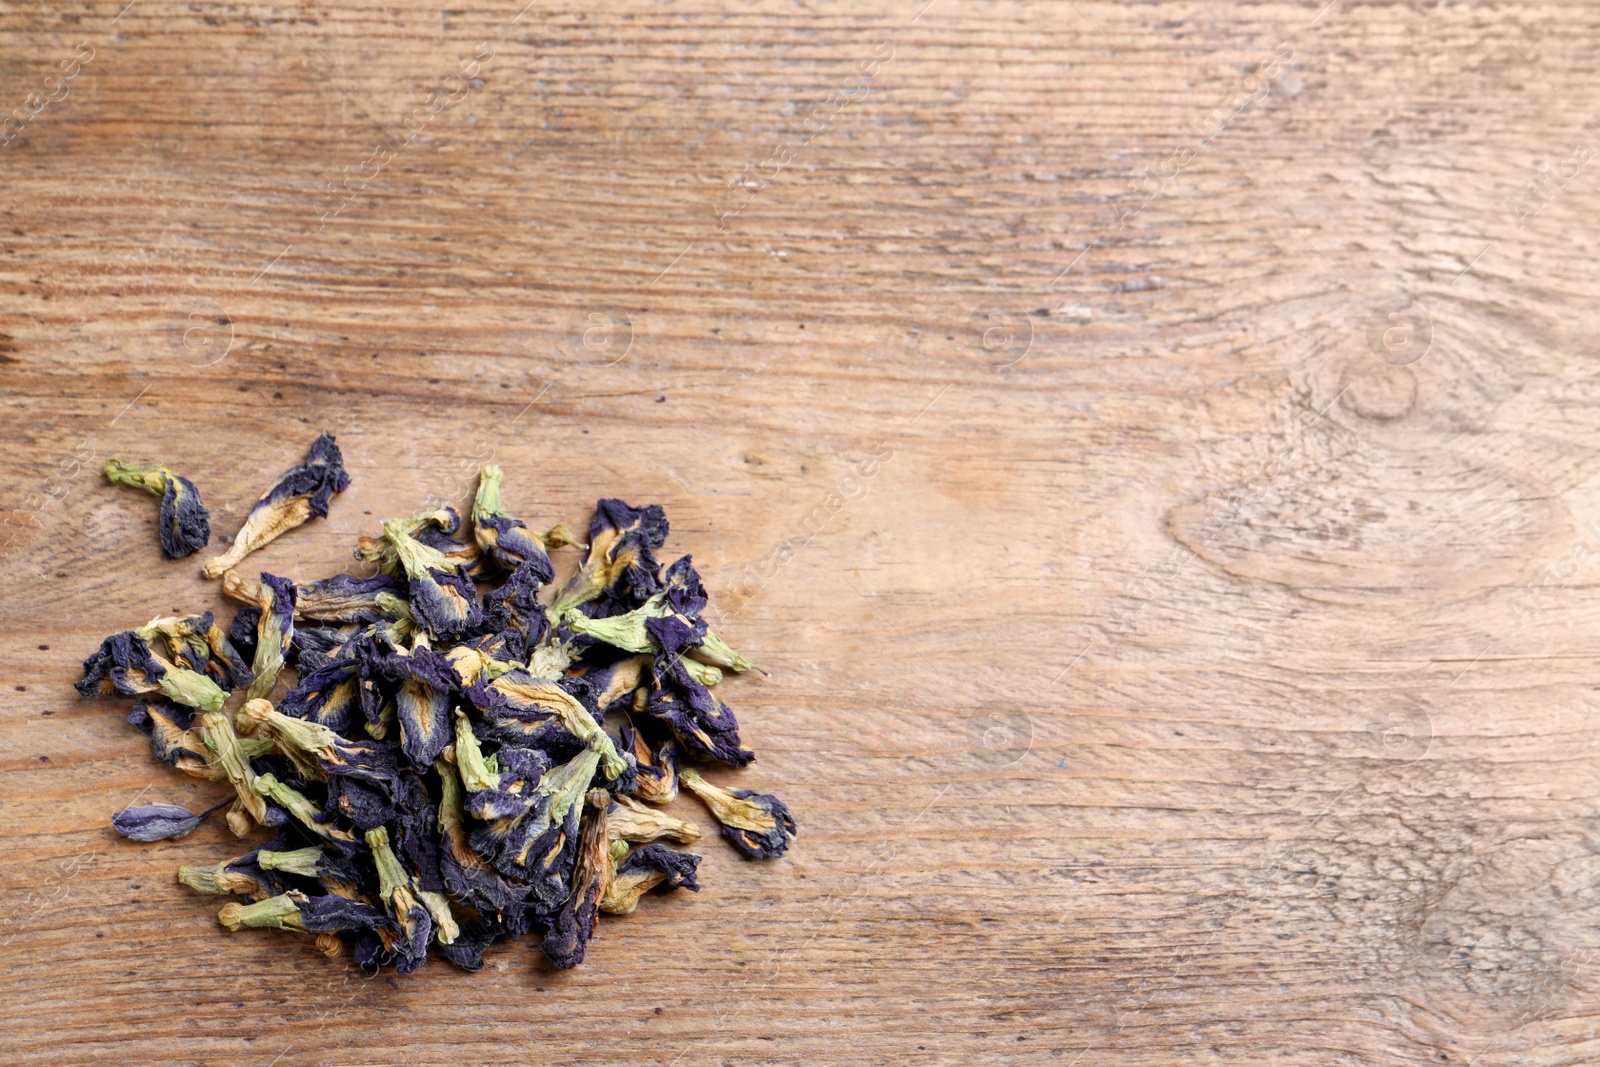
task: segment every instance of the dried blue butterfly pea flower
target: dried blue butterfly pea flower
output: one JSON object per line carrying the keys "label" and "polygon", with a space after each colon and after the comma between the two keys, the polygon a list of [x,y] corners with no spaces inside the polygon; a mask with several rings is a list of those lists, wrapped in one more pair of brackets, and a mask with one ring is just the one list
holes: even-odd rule
{"label": "dried blue butterfly pea flower", "polygon": [[581,804],[572,806],[559,820],[531,838],[532,846],[525,861],[527,881],[530,887],[529,906],[542,914],[554,912],[571,897],[574,884],[573,877],[578,856],[582,809]]}
{"label": "dried blue butterfly pea flower", "polygon": [[321,932],[316,942],[328,956],[339,955],[340,944],[334,933],[367,933],[390,924],[388,916],[370,905],[336,896],[308,896],[296,890],[290,891],[249,904],[229,903],[218,912],[218,921],[233,932],[245,928],[272,928],[305,933]]}
{"label": "dried blue butterfly pea flower", "polygon": [[714,760],[735,766],[743,766],[754,760],[754,754],[742,746],[739,738],[737,718],[724,703],[694,676],[683,660],[684,643],[692,633],[669,619],[652,631],[663,645],[652,666],[653,690],[644,709],[646,713],[670,728],[689,755]]}
{"label": "dried blue butterfly pea flower", "polygon": [[232,689],[249,683],[251,672],[225,634],[215,623],[213,613],[156,619],[132,632],[147,642],[155,642],[158,637],[165,643],[173,664],[181,668],[205,674],[223,688]]}
{"label": "dried blue butterfly pea flower", "polygon": [[260,576],[261,585],[257,606],[260,612],[257,627],[257,641],[252,669],[254,676],[247,690],[247,700],[266,696],[275,685],[289,651],[294,635],[294,612],[296,589],[292,581],[263,572]]}
{"label": "dried blue butterfly pea flower", "polygon": [[83,662],[84,678],[76,684],[77,691],[84,697],[117,693],[136,695],[155,691],[165,668],[152,653],[147,642],[130,631],[125,631],[106,638],[97,652]]}
{"label": "dried blue butterfly pea flower", "polygon": [[635,509],[618,499],[598,500],[589,532],[589,549],[587,557],[562,590],[551,609],[551,617],[559,619],[568,611],[600,596],[609,589],[615,588],[640,601],[657,591],[659,565],[651,551],[663,545],[669,528],[664,512],[657,504]]}
{"label": "dried blue butterfly pea flower", "polygon": [[207,561],[201,571],[206,578],[218,578],[252,552],[313,517],[326,517],[331,496],[349,487],[349,477],[344,469],[342,455],[332,435],[324,433],[312,443],[305,463],[283,472],[252,508],[233,544],[226,552]]}
{"label": "dried blue butterfly pea flower", "polygon": [[611,797],[605,789],[593,789],[584,796],[570,891],[551,921],[541,946],[552,965],[568,970],[582,962],[587,943],[593,935],[600,902],[609,887],[610,869],[606,816]]}
{"label": "dried blue butterfly pea flower", "polygon": [[324,626],[304,625],[297,623],[293,633],[288,658],[295,666],[298,673],[303,674],[325,665],[332,660],[347,642],[349,635],[336,628]]}
{"label": "dried blue butterfly pea flower", "polygon": [[129,630],[106,638],[97,652],[83,662],[85,677],[75,685],[83,697],[108,694],[141,695],[159,690],[174,701],[203,710],[210,710],[221,706],[228,695],[205,675],[173,665],[152,651],[146,639]]}
{"label": "dried blue butterfly pea flower", "polygon": [[251,785],[253,790],[298,821],[300,825],[347,854],[356,851],[356,840],[353,834],[337,825],[333,817],[327,814],[304,793],[269,773],[254,776]]}
{"label": "dried blue butterfly pea flower", "polygon": [[659,844],[650,844],[636,850],[617,865],[607,891],[600,901],[600,910],[609,914],[627,915],[634,911],[641,896],[648,891],[663,895],[680,888],[698,893],[697,870],[701,857],[690,853],[678,852]]}
{"label": "dried blue butterfly pea flower", "polygon": [[[197,891],[217,895],[234,895],[244,897],[247,902],[255,902],[285,893],[291,888],[287,880],[278,874],[260,867],[256,861],[262,850],[256,849],[244,855],[209,866],[184,865],[178,868],[177,877],[179,882]],[[280,839],[268,844],[282,843]]]}
{"label": "dried blue butterfly pea flower", "polygon": [[349,658],[335,659],[302,674],[296,687],[288,692],[280,702],[279,709],[285,714],[317,723],[342,734],[352,729],[360,712],[360,665],[353,656]]}
{"label": "dried blue butterfly pea flower", "polygon": [[323,809],[331,816],[337,816],[363,832],[388,824],[396,815],[394,799],[391,792],[355,777],[335,776],[327,780],[327,800]]}
{"label": "dried blue butterfly pea flower", "polygon": [[636,776],[631,789],[618,791],[630,793],[651,804],[667,804],[676,798],[678,791],[679,754],[676,740],[669,735],[653,745],[629,724],[624,724],[619,733],[622,747],[633,754],[636,767]]}
{"label": "dried blue butterfly pea flower", "polygon": [[696,825],[649,806],[626,794],[615,794],[608,810],[608,826],[611,839],[615,842],[646,843],[667,839],[687,844],[699,840],[701,832]]}
{"label": "dried blue butterfly pea flower", "polygon": [[236,612],[227,632],[227,639],[246,663],[253,662],[255,654],[260,613],[252,599],[251,605],[239,608]]}
{"label": "dried blue butterfly pea flower", "polygon": [[438,835],[438,809],[429,786],[420,772],[408,768],[402,769],[396,803],[396,815],[389,828],[395,851],[412,878],[414,886],[425,893],[441,894],[445,891],[441,870],[441,851]]}
{"label": "dried blue butterfly pea flower", "polygon": [[[444,507],[409,518],[392,520],[397,531],[408,534],[425,546],[436,550],[463,573],[476,574],[483,568],[485,560],[476,543],[464,544],[448,536],[459,528],[461,521],[454,508]],[[353,554],[356,559],[375,565],[383,575],[405,578],[405,573],[395,546],[386,532],[378,538],[359,536]]]}
{"label": "dried blue butterfly pea flower", "polygon": [[724,836],[748,858],[757,859],[775,858],[787,850],[796,835],[796,827],[788,809],[779,798],[746,790],[727,790],[707,782],[693,768],[684,768],[680,774],[680,782],[702,799],[721,825]]}
{"label": "dried blue butterfly pea flower", "polygon": [[465,574],[427,567],[424,572],[412,578],[410,586],[410,603],[414,615],[436,636],[446,636],[473,628],[481,622],[481,611],[473,583]]}
{"label": "dried blue butterfly pea flower", "polygon": [[365,782],[393,797],[402,789],[397,763],[391,750],[380,742],[350,740],[321,724],[287,715],[274,709],[266,699],[247,700],[239,714],[241,723],[250,723],[259,734],[272,740],[280,752],[289,759],[302,774],[314,778],[354,778]]}
{"label": "dried blue butterfly pea flower", "polygon": [[450,963],[469,972],[481,970],[484,964],[483,953],[496,938],[495,934],[486,930],[463,928],[462,932],[451,944],[440,946],[440,952]]}
{"label": "dried blue butterfly pea flower", "polygon": [[404,523],[390,520],[383,523],[386,538],[393,547],[409,582],[410,606],[413,614],[435,638],[456,635],[475,627],[482,621],[481,609],[474,584],[438,550],[420,542],[407,531]]}
{"label": "dried blue butterfly pea flower", "polygon": [[111,482],[144,489],[161,497],[159,526],[162,555],[168,559],[184,558],[208,544],[210,534],[209,513],[201,502],[200,495],[194,484],[165,466],[133,467],[111,458],[105,466],[105,473]]}
{"label": "dried blue butterfly pea flower", "polygon": [[[227,632],[213,621],[207,628],[207,641],[211,651],[211,657],[207,667],[207,673],[216,680],[222,688],[230,690],[247,687],[253,679],[253,672],[241,651],[232,641]],[[210,617],[212,613],[207,612],[205,617]]]}
{"label": "dried blue butterfly pea flower", "polygon": [[340,852],[317,845],[287,851],[282,851],[263,848],[254,854],[256,863],[262,870],[279,871],[315,881],[329,894],[353,900],[361,900],[368,890],[377,888],[375,882],[365,876],[354,861]]}
{"label": "dried blue butterfly pea flower", "polygon": [[502,586],[484,597],[482,625],[488,633],[500,635],[511,643],[510,653],[514,658],[525,660],[549,632],[549,619],[536,597],[548,577],[541,578],[531,564],[523,564],[513,571]]}
{"label": "dried blue butterfly pea flower", "polygon": [[404,598],[407,592],[407,584],[400,578],[381,574],[363,578],[340,574],[299,588],[296,608],[308,619],[339,623],[356,622],[373,622],[385,616],[378,599],[383,593]]}
{"label": "dried blue butterfly pea flower", "polygon": [[437,935],[443,944],[452,941],[458,931],[446,902],[441,897],[436,902],[429,899],[433,895],[419,889],[392,850],[386,828],[377,828],[366,833],[365,839],[377,869],[380,881],[380,901],[402,936],[390,949],[395,958],[397,970],[402,974],[411,973],[425,961],[428,942],[436,935],[435,922],[439,923]]}
{"label": "dried blue butterfly pea flower", "polygon": [[388,656],[383,660],[382,668],[398,685],[395,700],[396,713],[400,728],[401,750],[414,767],[428,768],[453,739],[451,724],[451,694],[461,687],[461,680],[449,659],[443,654],[422,644],[407,652]]}
{"label": "dried blue butterfly pea flower", "polygon": [[383,924],[385,917],[383,912],[367,903],[335,894],[312,896],[298,903],[301,926],[308,931],[340,932],[375,928]]}
{"label": "dried blue butterfly pea flower", "polygon": [[450,760],[442,758],[435,764],[442,790],[437,819],[442,841],[439,857],[440,873],[447,891],[457,899],[492,918],[523,909],[530,890],[527,882],[505,878],[471,847],[468,837],[463,790],[458,772]]}
{"label": "dried blue butterfly pea flower", "polygon": [[648,654],[625,656],[585,669],[582,676],[589,684],[589,689],[600,718],[631,709],[636,690],[646,683],[646,676],[653,657]]}
{"label": "dried blue butterfly pea flower", "polygon": [[475,818],[485,821],[522,816],[534,809],[541,795],[537,789],[538,784],[555,763],[545,751],[502,744],[491,759],[485,761],[485,766],[493,765],[493,783],[473,790],[468,799],[467,810]]}
{"label": "dried blue butterfly pea flower", "polygon": [[662,589],[666,602],[675,613],[695,619],[707,608],[708,600],[701,578],[693,567],[691,556],[687,554],[667,567],[662,574]]}
{"label": "dried blue butterfly pea flower", "polygon": [[209,611],[200,616],[158,618],[131,632],[147,642],[153,651],[164,645],[171,665],[206,676],[223,688],[232,688],[249,680],[250,671],[220,628],[215,625],[213,615]]}
{"label": "dried blue butterfly pea flower", "polygon": [[[340,574],[313,583],[296,585],[295,619],[328,623],[369,623],[388,617],[379,599],[384,594],[403,598],[408,590],[404,579],[384,574],[362,577]],[[253,607],[259,598],[259,584],[230,569],[223,576],[223,592],[231,598]]]}
{"label": "dried blue butterfly pea flower", "polygon": [[179,805],[159,804],[130,807],[112,817],[112,826],[121,835],[136,841],[149,842],[179,838],[195,830],[209,815],[232,802],[228,801],[200,813],[195,813]]}
{"label": "dried blue butterfly pea flower", "polygon": [[523,522],[510,516],[501,506],[500,489],[503,472],[499,466],[489,465],[482,469],[472,512],[474,538],[480,549],[503,570],[513,571],[526,566],[541,586],[553,578],[554,572],[542,539],[527,528]]}
{"label": "dried blue butterfly pea flower", "polygon": [[190,710],[160,699],[147,699],[135,705],[128,715],[128,722],[149,738],[152,750],[157,758],[191,776],[210,779],[213,775],[203,739],[191,728],[192,718]]}

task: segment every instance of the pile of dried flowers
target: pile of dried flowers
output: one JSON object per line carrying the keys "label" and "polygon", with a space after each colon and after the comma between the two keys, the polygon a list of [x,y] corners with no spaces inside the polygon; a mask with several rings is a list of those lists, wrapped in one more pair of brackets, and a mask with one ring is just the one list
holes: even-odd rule
{"label": "pile of dried flowers", "polygon": [[[241,838],[263,827],[276,835],[240,857],[179,869],[179,881],[201,892],[236,895],[218,914],[228,928],[274,927],[309,935],[331,956],[348,946],[361,966],[416,970],[432,945],[459,967],[477,969],[490,942],[534,932],[557,968],[581,963],[599,912],[629,914],[646,891],[695,890],[699,857],[660,843],[697,841],[699,828],[650,806],[673,801],[681,784],[703,800],[730,843],[751,859],[780,856],[796,834],[789,811],[773,796],[718,787],[700,776],[689,761],[744,766],[755,757],[741,745],[735,716],[713,691],[725,671],[743,672],[751,665],[706,627],[706,593],[688,555],[664,567],[654,558],[669,530],[662,508],[601,499],[584,543],[561,525],[541,536],[502,509],[499,467],[484,467],[469,517],[449,507],[382,523],[380,537],[360,537],[354,555],[377,568],[372,577],[338,575],[305,585],[263,572],[255,581],[232,569],[249,553],[326,509],[349,482],[335,439],[323,434],[304,463],[285,472],[253,508],[230,549],[203,566],[241,606],[225,631],[211,614],[164,618],[109,637],[86,662],[79,693],[141,696],[128,720],[146,734],[157,757],[184,773],[233,786],[226,823]],[[193,484],[164,467],[132,468],[112,460],[107,477],[162,494],[162,554],[178,559],[206,545],[210,523]],[[119,833],[145,842],[183,836],[210,814],[160,803],[126,810],[112,820]],[[582,564],[546,605],[538,597],[555,575],[547,552],[563,545],[586,551]]]}

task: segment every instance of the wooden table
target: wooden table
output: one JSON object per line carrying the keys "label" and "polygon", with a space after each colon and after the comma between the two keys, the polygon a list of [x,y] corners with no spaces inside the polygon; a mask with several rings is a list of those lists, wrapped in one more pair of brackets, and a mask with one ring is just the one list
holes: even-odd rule
{"label": "wooden table", "polygon": [[[1600,1060],[1594,612],[1600,547],[1600,375],[1595,374],[1597,153],[1593,5],[1021,2],[332,4],[91,0],[0,11],[5,127],[0,373],[6,444],[0,808],[0,1060],[7,1064],[905,1063],[1538,1065]],[[69,686],[100,637],[160,614],[224,608],[216,586],[157,555],[154,500],[103,482],[105,459],[173,462],[202,488],[222,544],[265,483],[325,428],[337,434],[355,481],[328,517],[274,543],[256,563],[305,580],[347,568],[353,538],[432,499],[464,501],[482,461],[506,468],[506,500],[533,522],[584,522],[599,495],[666,506],[673,552],[694,554],[731,640],[767,670],[724,683],[760,763],[719,778],[780,793],[801,824],[790,856],[756,866],[707,841],[700,894],[648,900],[632,918],[606,921],[582,968],[554,973],[529,942],[499,947],[476,976],[435,961],[412,978],[370,978],[286,935],[225,931],[172,871],[235,852],[221,824],[154,846],[115,839],[107,817],[137,798],[203,805],[222,791],[156,764],[114,700],[78,701]]]}

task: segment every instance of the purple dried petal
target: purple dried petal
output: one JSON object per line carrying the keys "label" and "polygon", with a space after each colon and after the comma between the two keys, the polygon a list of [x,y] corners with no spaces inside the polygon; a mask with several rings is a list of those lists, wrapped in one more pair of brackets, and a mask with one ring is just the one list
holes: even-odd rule
{"label": "purple dried petal", "polygon": [[650,891],[659,894],[665,894],[679,888],[698,893],[697,870],[701,857],[691,853],[677,851],[656,843],[646,845],[636,850],[622,861],[617,868],[618,875],[648,872],[663,874],[665,878]]}
{"label": "purple dried petal", "polygon": [[97,652],[83,662],[84,678],[75,685],[82,697],[119,693],[127,695],[141,695],[157,688],[156,684],[166,673],[165,668],[153,655],[146,641],[131,631],[125,631],[106,638]]}
{"label": "purple dried petal", "polygon": [[198,814],[178,805],[156,804],[128,808],[112,816],[112,826],[120,834],[133,840],[148,842],[180,838],[192,831],[208,816],[231,802],[229,801]]}
{"label": "purple dried petal", "polygon": [[190,480],[168,471],[169,475],[160,510],[160,535],[162,554],[166,559],[181,559],[206,546],[211,534],[208,511],[202,504],[199,492]]}

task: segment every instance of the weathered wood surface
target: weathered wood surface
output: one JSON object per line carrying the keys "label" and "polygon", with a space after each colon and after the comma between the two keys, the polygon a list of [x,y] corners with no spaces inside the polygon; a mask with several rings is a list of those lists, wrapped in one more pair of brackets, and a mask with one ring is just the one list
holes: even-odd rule
{"label": "weathered wood surface", "polygon": [[[0,6],[4,107],[41,109],[0,150],[0,360],[6,452],[0,800],[0,1056],[7,1064],[908,1063],[1558,1065],[1600,1060],[1595,641],[1600,376],[1595,375],[1596,7],[1573,3],[780,3],[223,4],[93,2]],[[632,919],[606,922],[582,969],[553,974],[527,943],[502,948],[476,977],[437,962],[407,981],[371,980],[280,935],[225,933],[172,869],[233,847],[221,825],[160,846],[115,841],[107,816],[138,797],[201,804],[218,792],[156,765],[114,701],[77,701],[69,685],[99,637],[162,612],[218,607],[216,588],[157,555],[153,502],[98,478],[105,457],[171,461],[194,478],[229,538],[257,490],[322,428],[337,432],[356,481],[329,517],[272,545],[259,562],[298,577],[341,569],[354,536],[432,496],[461,500],[488,456],[507,469],[507,499],[533,519],[580,522],[600,494],[666,505],[677,551],[694,553],[734,640],[770,671],[726,683],[761,761],[739,777],[784,795],[802,825],[790,857],[759,867],[707,846],[700,895],[648,901]]]}

